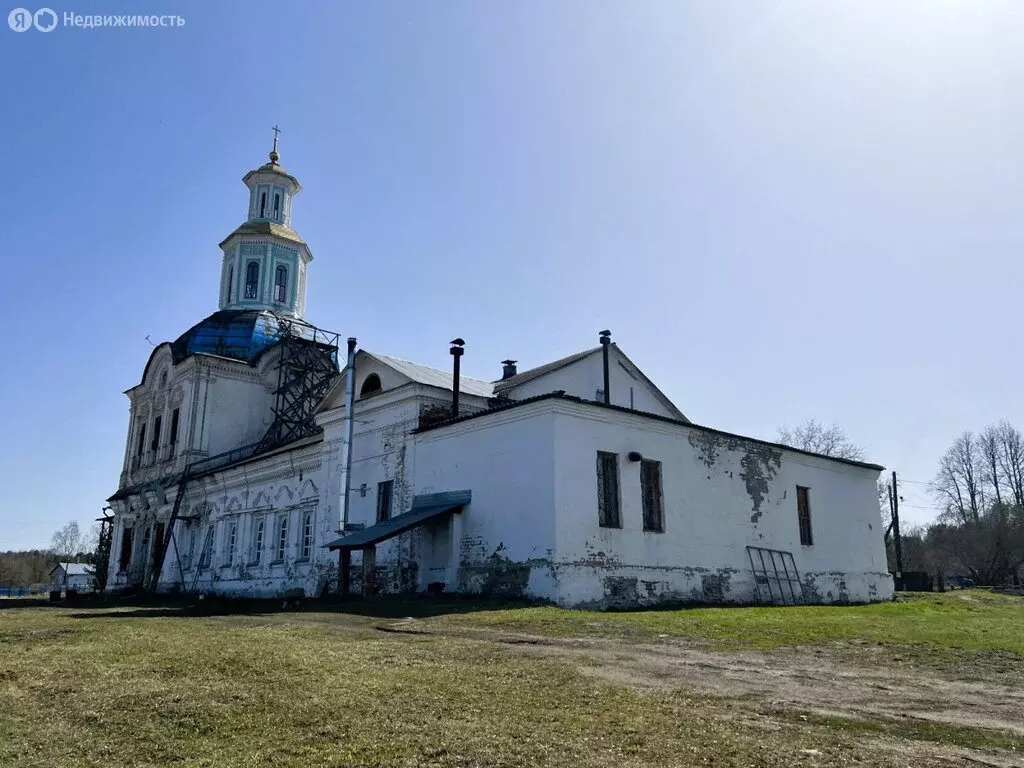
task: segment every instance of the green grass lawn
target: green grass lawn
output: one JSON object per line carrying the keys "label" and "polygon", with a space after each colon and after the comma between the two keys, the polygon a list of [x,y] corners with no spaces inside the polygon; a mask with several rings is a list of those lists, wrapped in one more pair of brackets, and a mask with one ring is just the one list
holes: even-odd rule
{"label": "green grass lawn", "polygon": [[[1007,754],[1024,749],[1024,737],[999,730],[825,716],[757,705],[684,685],[645,690],[586,675],[584,661],[566,654],[523,653],[500,642],[471,635],[495,631],[606,638],[626,651],[636,638],[694,638],[732,648],[774,648],[860,639],[945,653],[948,648],[1001,653],[1024,662],[1024,602],[979,592],[867,607],[763,609],[710,609],[599,614],[530,607],[461,611],[415,621],[427,634],[381,632],[395,623],[359,606],[356,613],[311,611],[247,615],[175,615],[175,610],[124,609],[4,608],[0,611],[0,766],[680,766],[905,765],[920,745],[962,745]],[[956,761],[930,763],[917,756],[912,765],[956,765]]]}
{"label": "green grass lawn", "polygon": [[978,590],[971,590],[940,594],[903,594],[898,601],[860,606],[818,606],[723,608],[699,608],[610,613],[562,610],[550,606],[446,616],[445,622],[558,635],[582,635],[615,632],[652,636],[661,634],[706,640],[727,647],[767,649],[798,645],[815,645],[839,641],[860,640],[897,645],[922,646],[942,653],[950,649],[981,652],[1003,651],[1024,656],[1024,599]]}

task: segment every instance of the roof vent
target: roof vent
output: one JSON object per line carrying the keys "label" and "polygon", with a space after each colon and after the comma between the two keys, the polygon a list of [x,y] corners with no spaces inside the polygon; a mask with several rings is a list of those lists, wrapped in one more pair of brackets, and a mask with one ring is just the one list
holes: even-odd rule
{"label": "roof vent", "polygon": [[517,371],[516,360],[504,360],[502,363],[503,369],[502,376],[502,380],[505,380],[517,375]]}

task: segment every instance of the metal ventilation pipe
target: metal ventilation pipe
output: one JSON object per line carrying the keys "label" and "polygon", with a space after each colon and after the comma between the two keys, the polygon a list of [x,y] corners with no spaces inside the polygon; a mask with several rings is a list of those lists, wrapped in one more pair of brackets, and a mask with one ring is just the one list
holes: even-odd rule
{"label": "metal ventilation pipe", "polygon": [[517,361],[511,359],[502,361],[503,369],[502,380],[505,380],[517,375],[517,369],[516,365]]}
{"label": "metal ventilation pipe", "polygon": [[340,462],[343,475],[341,485],[342,499],[341,510],[340,529],[343,534],[347,527],[349,515],[349,502],[351,479],[352,448],[354,425],[355,375],[355,353],[357,340],[354,336],[347,339],[347,361],[346,368],[347,374],[345,396],[345,413]]}
{"label": "metal ventilation pipe", "polygon": [[450,342],[450,353],[453,357],[453,393],[451,414],[452,418],[458,418],[459,414],[460,374],[460,359],[464,352],[463,348],[465,344],[464,340],[460,338],[456,338]]}
{"label": "metal ventilation pipe", "polygon": [[609,364],[610,330],[604,330],[599,333],[599,341],[602,346],[603,364],[603,379],[604,387],[603,391],[604,401],[606,405],[610,405],[610,377]]}

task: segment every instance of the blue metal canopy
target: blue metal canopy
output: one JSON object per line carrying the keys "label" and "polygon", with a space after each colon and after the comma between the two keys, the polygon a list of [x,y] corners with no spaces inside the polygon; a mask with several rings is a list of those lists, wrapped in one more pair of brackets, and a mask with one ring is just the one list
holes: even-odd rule
{"label": "blue metal canopy", "polygon": [[325,545],[331,550],[346,550],[357,549],[376,544],[431,521],[461,511],[462,507],[471,501],[471,490],[461,490],[415,496],[410,511],[341,537]]}

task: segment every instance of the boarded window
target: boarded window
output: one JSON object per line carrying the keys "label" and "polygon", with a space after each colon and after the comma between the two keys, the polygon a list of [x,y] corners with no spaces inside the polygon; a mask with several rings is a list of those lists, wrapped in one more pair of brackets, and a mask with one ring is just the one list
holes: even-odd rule
{"label": "boarded window", "polygon": [[377,502],[377,522],[381,522],[390,519],[392,514],[393,494],[393,481],[390,480],[378,483]]}
{"label": "boarded window", "polygon": [[601,527],[621,528],[618,462],[618,454],[599,451],[597,455],[597,480],[599,523]]}
{"label": "boarded window", "polygon": [[641,484],[643,515],[643,527],[644,531],[659,532],[664,532],[664,520],[661,469],[661,462],[645,459],[641,460]]}
{"label": "boarded window", "polygon": [[796,490],[797,494],[797,505],[800,541],[801,545],[808,546],[813,545],[813,539],[811,521],[811,515],[809,501],[809,488],[805,487],[797,486]]}
{"label": "boarded window", "polygon": [[123,572],[127,570],[131,560],[133,537],[133,529],[127,528],[123,530],[121,544],[121,548],[119,560],[119,571]]}

